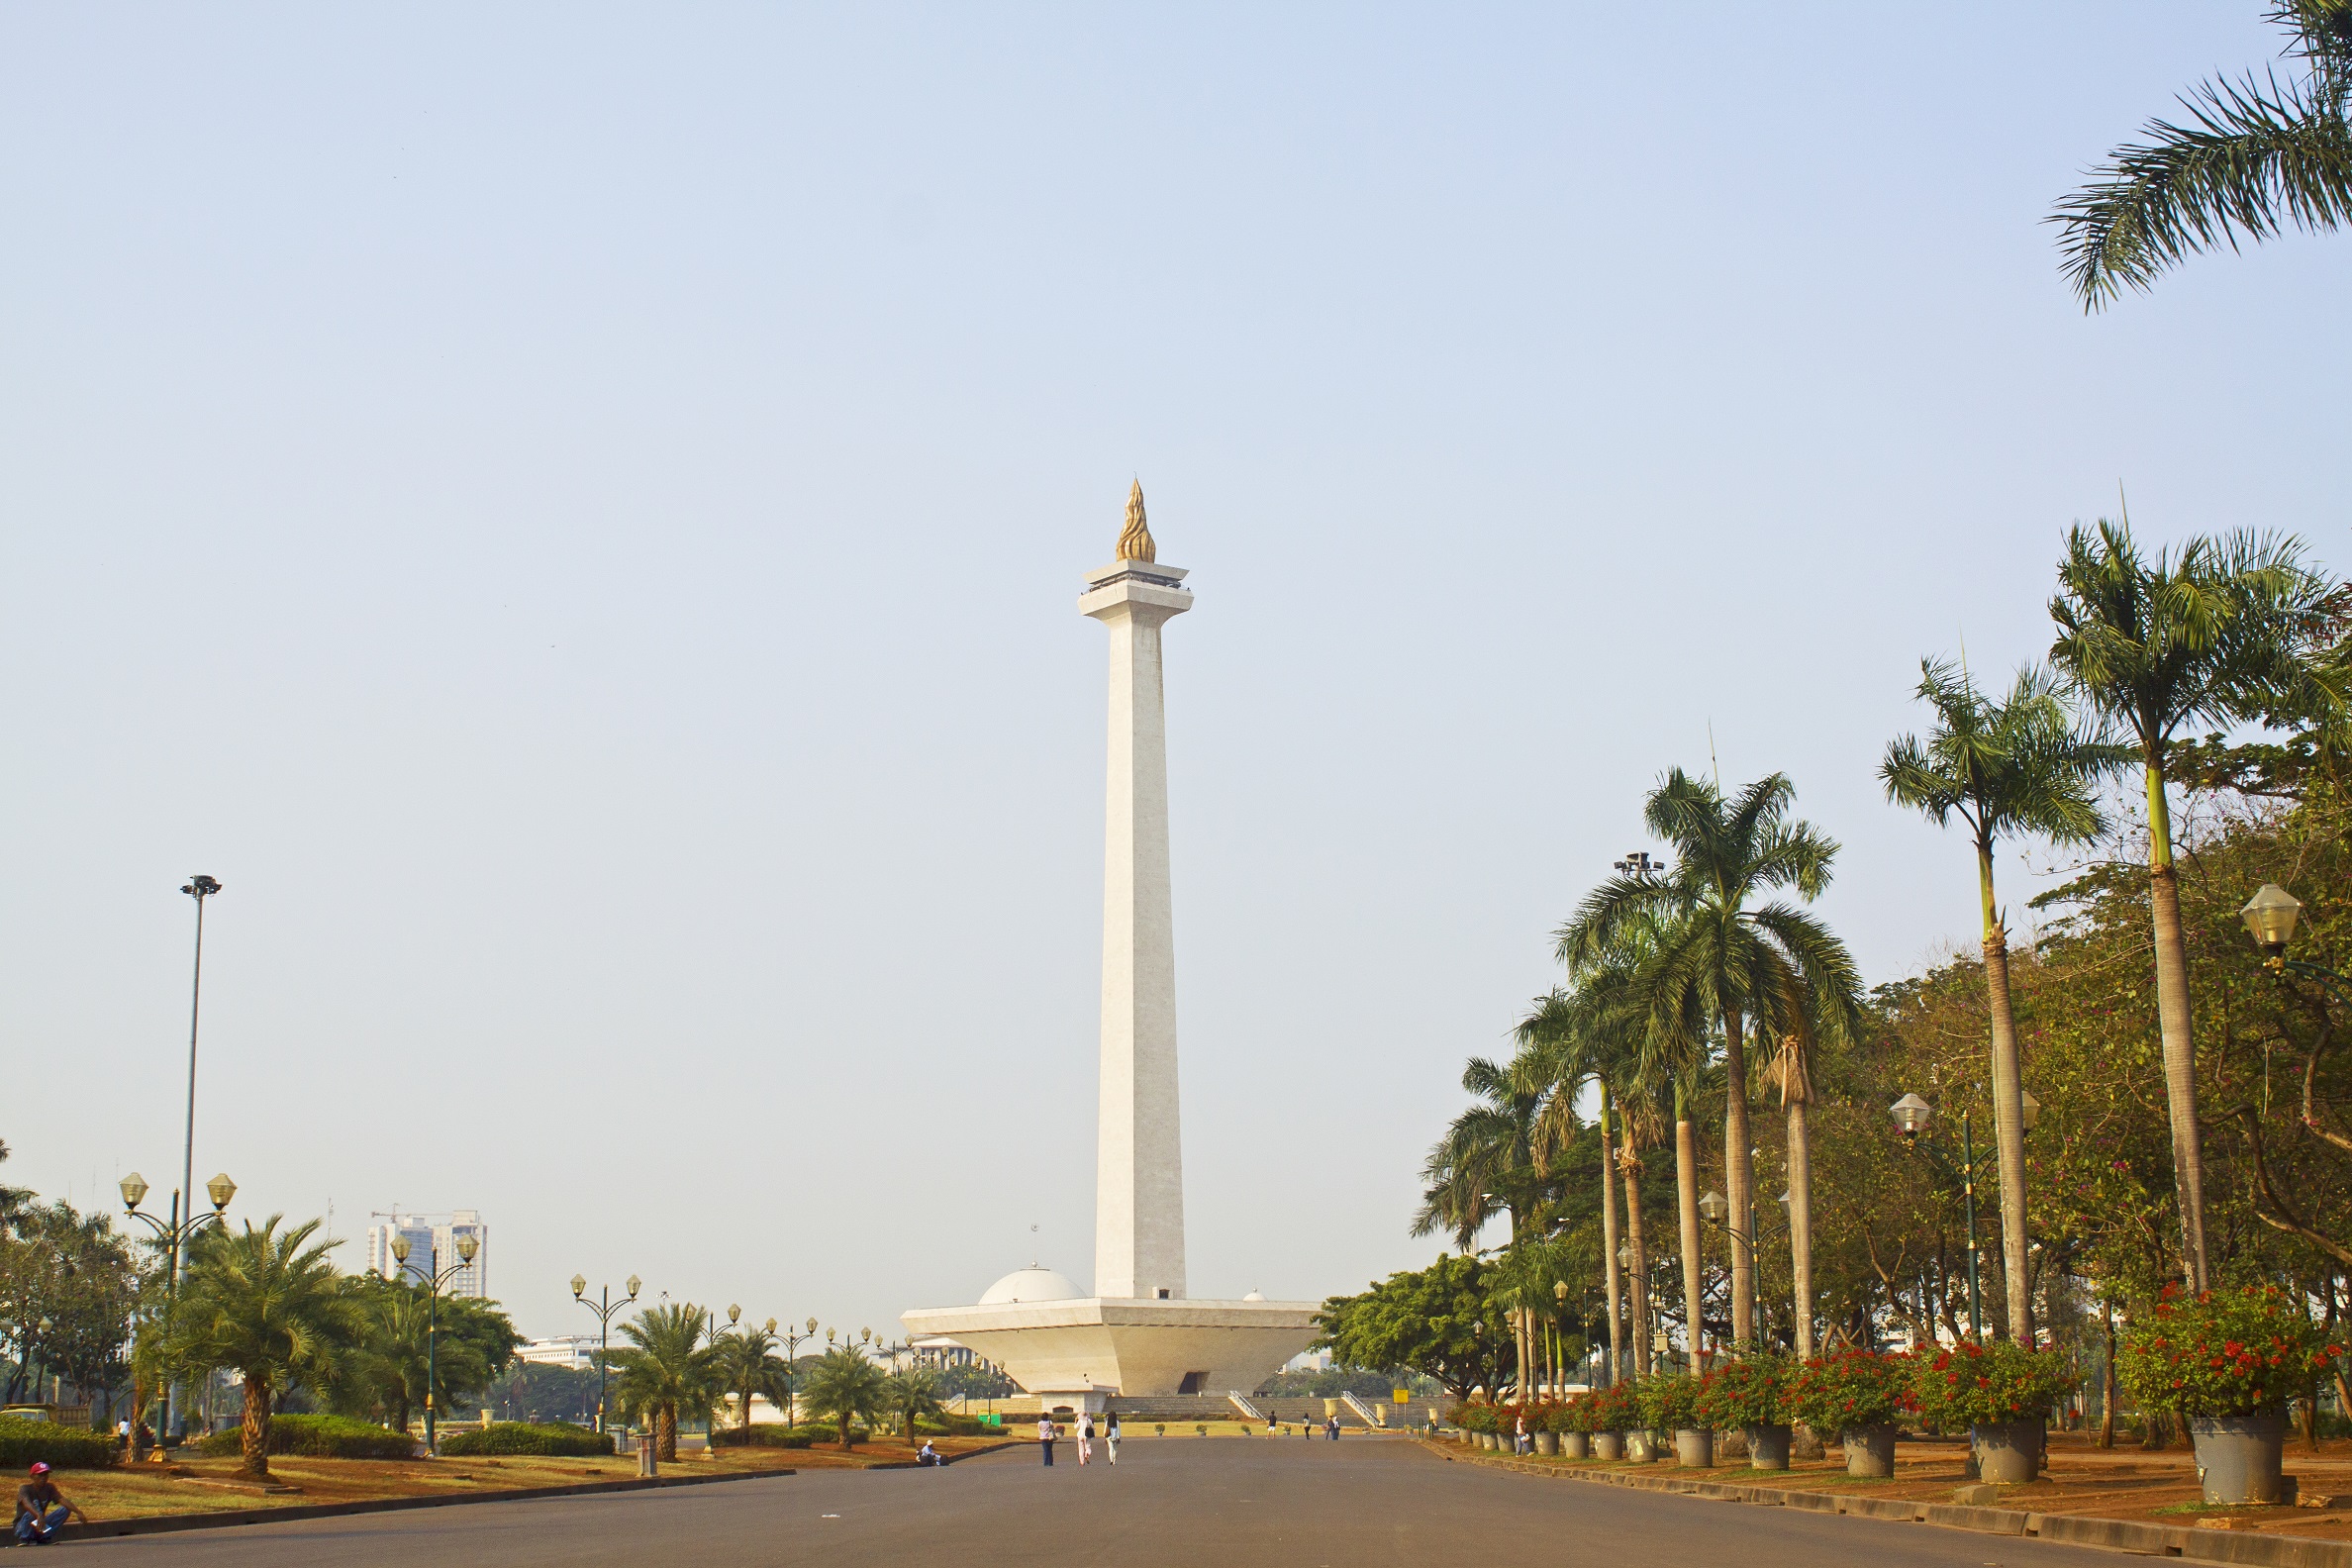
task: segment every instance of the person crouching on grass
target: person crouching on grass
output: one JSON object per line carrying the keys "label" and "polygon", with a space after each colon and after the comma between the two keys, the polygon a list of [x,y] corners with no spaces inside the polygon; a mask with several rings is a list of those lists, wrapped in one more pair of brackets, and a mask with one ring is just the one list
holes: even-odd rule
{"label": "person crouching on grass", "polygon": [[31,1467],[30,1480],[19,1488],[15,1503],[14,1534],[18,1545],[47,1544],[70,1516],[88,1524],[88,1515],[64,1498],[50,1478],[50,1467],[45,1462],[35,1462]]}

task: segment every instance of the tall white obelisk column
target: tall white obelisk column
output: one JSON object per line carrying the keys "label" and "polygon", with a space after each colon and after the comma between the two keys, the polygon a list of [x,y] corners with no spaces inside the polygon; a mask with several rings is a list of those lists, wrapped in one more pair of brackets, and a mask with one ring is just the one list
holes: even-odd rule
{"label": "tall white obelisk column", "polygon": [[1100,1298],[1183,1300],[1186,1293],[1161,628],[1193,605],[1182,569],[1157,565],[1138,481],[1131,492],[1116,562],[1088,574],[1080,611],[1104,623],[1110,634],[1109,743],[1101,1043],[1095,1294]]}

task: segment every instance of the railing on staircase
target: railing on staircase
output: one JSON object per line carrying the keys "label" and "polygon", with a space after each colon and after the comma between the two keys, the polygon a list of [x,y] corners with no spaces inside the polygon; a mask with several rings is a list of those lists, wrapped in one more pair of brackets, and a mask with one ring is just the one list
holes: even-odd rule
{"label": "railing on staircase", "polygon": [[1343,1403],[1370,1427],[1379,1427],[1386,1424],[1353,1392],[1343,1390],[1340,1396]]}
{"label": "railing on staircase", "polygon": [[1263,1415],[1240,1391],[1229,1391],[1227,1395],[1228,1402],[1247,1420],[1253,1423],[1261,1423],[1266,1420]]}

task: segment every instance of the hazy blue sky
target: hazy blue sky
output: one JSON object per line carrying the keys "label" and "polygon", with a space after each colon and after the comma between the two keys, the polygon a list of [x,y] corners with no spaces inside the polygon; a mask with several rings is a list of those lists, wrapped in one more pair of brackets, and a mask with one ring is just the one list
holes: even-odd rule
{"label": "hazy blue sky", "polygon": [[2277,37],[2242,5],[1037,8],[11,6],[0,12],[0,642],[9,735],[0,939],[10,1179],[84,1202],[134,1165],[168,1189],[179,1159],[191,871],[216,874],[196,1163],[240,1179],[242,1214],[478,1206],[492,1226],[492,1283],[533,1334],[588,1327],[559,1283],[575,1270],[748,1311],[885,1328],[905,1306],[963,1301],[1029,1257],[1090,1278],[1105,636],[1073,608],[1140,474],[1165,560],[1192,568],[1199,608],[1171,628],[1169,698],[1193,1292],[1319,1297],[1434,1253],[1406,1234],[1422,1150],[1461,1101],[1455,1078],[1552,980],[1549,931],[1639,833],[1639,796],[1669,764],[1793,775],[1804,811],[1845,844],[1825,912],[1881,981],[1974,933],[1965,846],[1883,805],[1872,771],[1926,654],[1966,647],[1981,670],[2040,652],[2060,531],[2112,508],[2119,479],[2150,539],[2242,524],[2298,530],[2341,566],[2347,241],[2298,240],[2207,260],[2090,320],[2065,294],[2044,215],[2082,167],[2209,70],[2264,65]]}

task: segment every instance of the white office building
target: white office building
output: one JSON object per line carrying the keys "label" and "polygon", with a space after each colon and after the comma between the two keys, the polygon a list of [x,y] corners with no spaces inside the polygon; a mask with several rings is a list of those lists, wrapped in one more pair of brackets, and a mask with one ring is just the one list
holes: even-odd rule
{"label": "white office building", "polygon": [[[464,1210],[436,1215],[396,1211],[376,1214],[366,1233],[366,1268],[386,1279],[398,1277],[419,1285],[428,1284],[437,1271],[444,1277],[443,1295],[487,1299],[487,1229],[478,1211]],[[468,1235],[474,1239],[477,1248],[470,1264],[461,1258],[458,1241]],[[396,1237],[406,1239],[408,1257],[399,1260],[393,1243]]]}
{"label": "white office building", "polygon": [[516,1352],[517,1359],[526,1363],[551,1365],[577,1370],[592,1368],[598,1345],[597,1335],[589,1334],[555,1336],[530,1340]]}

